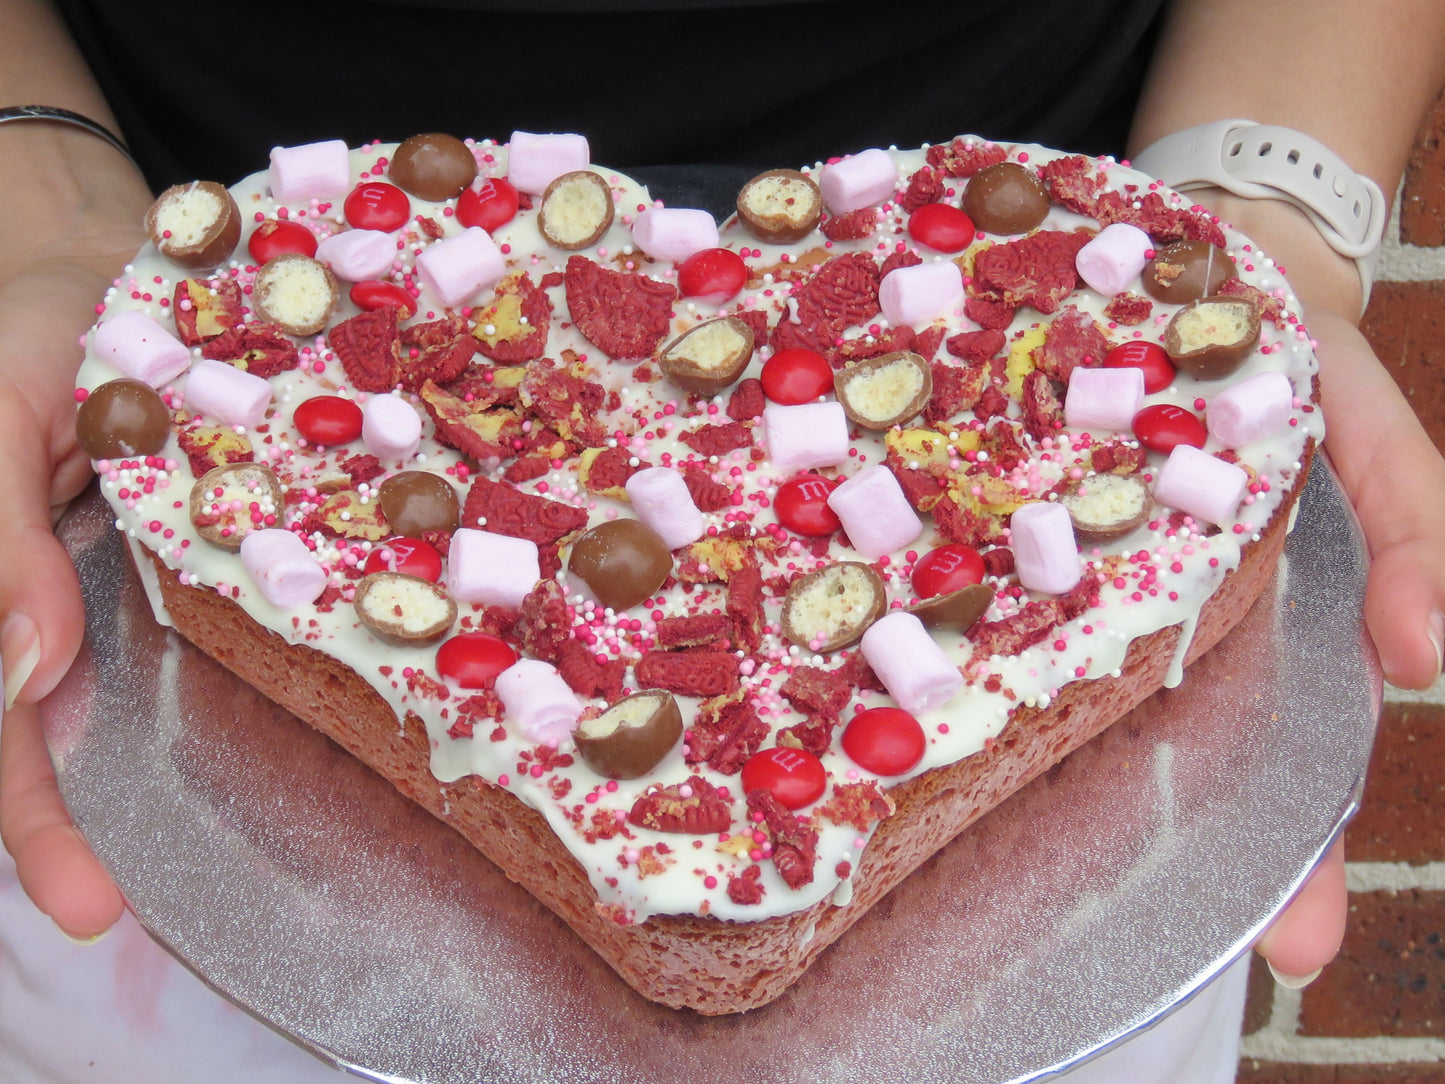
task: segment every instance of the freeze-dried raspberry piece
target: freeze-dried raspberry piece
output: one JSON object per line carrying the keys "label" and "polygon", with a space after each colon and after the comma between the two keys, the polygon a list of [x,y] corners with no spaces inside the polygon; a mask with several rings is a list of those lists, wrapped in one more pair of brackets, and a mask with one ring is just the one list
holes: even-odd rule
{"label": "freeze-dried raspberry piece", "polygon": [[768,330],[768,316],[765,310],[751,309],[746,311],[732,314],[734,318],[743,321],[753,333],[755,343],[760,343],[766,341]]}
{"label": "freeze-dried raspberry piece", "polygon": [[519,458],[509,465],[502,473],[502,479],[515,485],[543,476],[551,470],[552,459],[544,455],[531,455]]}
{"label": "freeze-dried raspberry piece", "polygon": [[853,651],[847,655],[842,665],[832,672],[847,682],[853,688],[859,691],[868,691],[887,692],[884,686],[860,651]]}
{"label": "freeze-dried raspberry piece", "polygon": [[984,551],[982,557],[986,574],[993,577],[1004,577],[1013,573],[1015,569],[1015,560],[1013,552],[1010,548],[1000,546]]}
{"label": "freeze-dried raspberry piece", "polygon": [[563,644],[555,664],[561,677],[573,691],[584,697],[614,701],[621,696],[625,678],[626,662],[620,658],[610,658],[602,661],[577,640],[570,638]]}
{"label": "freeze-dried raspberry piece", "polygon": [[1009,400],[1006,394],[997,386],[989,385],[982,392],[973,408],[975,416],[981,421],[986,421],[991,418],[1007,414]]}
{"label": "freeze-dried raspberry piece", "polygon": [[745,868],[741,874],[736,876],[729,876],[727,890],[728,897],[734,903],[740,906],[758,905],[765,896],[765,887],[760,883],[761,867],[755,863]]}
{"label": "freeze-dried raspberry piece", "polygon": [[746,421],[760,417],[766,405],[766,397],[760,380],[755,377],[749,377],[738,383],[731,393],[726,410],[727,416],[736,421]]}
{"label": "freeze-dried raspberry piece", "polygon": [[299,355],[296,345],[285,333],[270,325],[254,323],[234,326],[202,344],[202,357],[227,362],[256,376],[267,379],[296,367]]}
{"label": "freeze-dried raspberry piece", "polygon": [[714,697],[700,705],[695,719],[687,734],[686,761],[690,764],[705,762],[716,771],[729,775],[737,773],[758,749],[770,731],[768,724],[759,718],[754,707],[740,694]]}
{"label": "freeze-dried raspberry piece", "polygon": [[970,296],[965,299],[965,315],[984,329],[1001,331],[1009,327],[1014,318],[1016,306],[997,300],[975,296]]}
{"label": "freeze-dried raspberry piece", "polygon": [[732,634],[731,621],[726,614],[715,613],[659,618],[656,623],[657,646],[667,650],[705,646],[713,648],[722,648],[724,640]]}
{"label": "freeze-dried raspberry piece", "polygon": [[831,723],[821,718],[810,718],[804,722],[780,730],[777,734],[776,744],[781,747],[797,747],[820,758],[824,757],[831,751],[833,734],[836,728],[836,723]]}
{"label": "freeze-dried raspberry piece", "polygon": [[1090,462],[1092,469],[1099,473],[1110,473],[1131,474],[1140,472],[1147,463],[1147,453],[1142,446],[1114,440],[1110,440],[1094,445],[1090,451]]}
{"label": "freeze-dried raspberry piece", "polygon": [[1262,319],[1268,319],[1277,327],[1283,330],[1289,326],[1285,314],[1283,301],[1235,277],[1224,281],[1215,292],[1220,295],[1243,297],[1253,302]]}
{"label": "freeze-dried raspberry piece", "polygon": [[727,652],[711,650],[672,652],[654,650],[644,654],[634,667],[640,686],[665,689],[679,695],[710,697],[728,694],[737,688],[739,681],[739,661]]}
{"label": "freeze-dried raspberry piece", "polygon": [[563,590],[554,579],[541,579],[524,597],[513,630],[527,653],[545,662],[556,663],[562,656],[565,645],[571,640],[571,623]]}
{"label": "freeze-dried raspberry piece", "polygon": [[1006,419],[994,423],[982,436],[980,448],[988,453],[991,468],[1008,472],[1027,462],[1028,453],[1018,439],[1018,431],[1014,424]]}
{"label": "freeze-dried raspberry piece", "polygon": [[1006,346],[1008,340],[1000,329],[986,329],[974,332],[961,332],[949,337],[945,343],[945,349],[951,354],[961,360],[973,362],[983,362],[999,354]]}
{"label": "freeze-dried raspberry piece", "polygon": [[1006,161],[1007,153],[1004,147],[990,142],[981,142],[975,139],[959,137],[949,143],[932,146],[926,152],[927,163],[950,176],[965,178],[971,177],[985,167]]}
{"label": "freeze-dried raspberry piece", "polygon": [[344,459],[339,465],[348,476],[354,486],[359,486],[364,483],[369,483],[386,471],[376,456],[368,454],[355,454]]}
{"label": "freeze-dried raspberry piece", "polygon": [[621,447],[616,446],[584,452],[578,472],[579,482],[590,493],[624,499],[626,481],[634,474],[648,465],[642,462],[632,463],[630,452]]}
{"label": "freeze-dried raspberry piece", "polygon": [[881,279],[896,270],[908,267],[921,265],[922,259],[917,252],[911,249],[906,249],[900,252],[896,250],[884,259],[879,271]]}
{"label": "freeze-dried raspberry piece", "polygon": [[810,717],[816,717],[836,722],[851,696],[851,691],[847,682],[835,673],[810,666],[796,667],[779,690],[781,696],[797,710]]}
{"label": "freeze-dried raspberry piece", "polygon": [[559,542],[569,534],[584,529],[587,524],[587,513],[585,509],[537,495],[521,492],[508,485],[479,477],[473,481],[463,507],[462,525],[466,527],[481,527],[490,532],[528,539],[540,545]]}
{"label": "freeze-dried raspberry piece", "polygon": [[796,890],[813,881],[819,832],[811,820],[788,811],[768,789],[758,789],[748,793],[746,797],[749,813],[762,815],[763,821],[773,838],[772,861],[787,885]]}
{"label": "freeze-dried raspberry piece", "polygon": [[564,279],[567,304],[573,321],[580,333],[612,359],[640,358],[652,355],[669,332],[672,306],[677,294],[676,288],[639,273],[612,271],[581,255],[573,255],[568,259]]}
{"label": "freeze-dried raspberry piece", "polygon": [[1095,173],[1090,158],[1075,155],[1058,158],[1039,167],[1038,174],[1048,188],[1052,201],[1080,214],[1093,216],[1095,204],[1106,183],[1104,179]]}
{"label": "freeze-dried raspberry piece", "polygon": [[597,417],[607,396],[600,384],[586,380],[545,360],[528,365],[519,389],[520,402],[528,412],[552,426],[561,437],[584,447],[601,447],[607,442],[607,431]]}
{"label": "freeze-dried raspberry piece", "polygon": [[836,367],[851,361],[862,360],[900,351],[912,350],[917,336],[910,327],[905,326],[886,329],[881,335],[847,339],[833,352],[831,360]]}
{"label": "freeze-dried raspberry piece", "polygon": [[1088,233],[1051,230],[1042,230],[1018,240],[995,245],[979,253],[975,260],[974,286],[980,296],[1016,307],[1027,304],[1045,314],[1056,312],[1061,303],[1080,283],[1074,263],[1078,252],[1091,239]]}
{"label": "freeze-dried raspberry piece", "polygon": [[932,360],[942,342],[946,334],[946,329],[940,325],[933,325],[916,334],[912,348],[913,352],[917,353],[926,360]]}
{"label": "freeze-dried raspberry piece", "polygon": [[509,364],[519,364],[544,357],[552,315],[552,303],[546,291],[533,284],[527,272],[519,271],[506,275],[497,286],[492,301],[473,310],[474,325],[471,334],[475,337],[477,351],[493,360]]}
{"label": "freeze-dried raspberry piece", "polygon": [[924,412],[924,420],[931,424],[945,422],[965,410],[973,408],[983,394],[986,369],[984,365],[978,363],[960,366],[941,361],[936,361],[931,364],[932,382],[932,393]]}
{"label": "freeze-dried raspberry piece", "polygon": [[761,644],[764,621],[762,579],[760,571],[755,565],[739,569],[730,576],[727,585],[726,612],[732,623],[734,641],[748,652],[756,651]]}
{"label": "freeze-dried raspberry piece", "polygon": [[684,482],[695,505],[701,512],[716,512],[730,507],[732,503],[732,488],[713,479],[708,472],[698,467],[684,465],[682,472]]}
{"label": "freeze-dried raspberry piece", "polygon": [[1002,524],[992,516],[985,516],[945,498],[939,501],[932,509],[935,527],[948,541],[979,548],[1002,540]]}
{"label": "freeze-dried raspberry piece", "polygon": [[679,436],[680,440],[703,456],[723,456],[733,450],[751,445],[751,428],[743,423],[734,421],[719,425],[705,425],[693,430],[683,432]]}
{"label": "freeze-dried raspberry piece", "polygon": [[904,494],[911,506],[920,511],[930,511],[940,499],[946,486],[926,470],[909,467],[897,452],[890,449],[885,462],[897,479]]}
{"label": "freeze-dried raspberry piece", "polygon": [[231,278],[204,280],[184,278],[177,281],[173,295],[171,309],[175,323],[177,336],[184,345],[191,347],[197,346],[242,323],[244,316],[244,302],[239,283]]}
{"label": "freeze-dried raspberry piece", "polygon": [[406,327],[399,332],[398,363],[394,381],[409,391],[417,391],[428,379],[442,385],[455,379],[466,369],[476,350],[476,342],[467,331],[461,317],[452,316],[439,320]]}
{"label": "freeze-dried raspberry piece", "polygon": [[454,706],[455,717],[448,731],[449,736],[453,738],[468,738],[473,736],[475,726],[479,723],[495,722],[503,717],[503,708],[500,698],[493,690],[485,689],[457,702]]}
{"label": "freeze-dried raspberry piece", "polygon": [[187,457],[192,472],[198,479],[214,467],[254,461],[254,452],[249,440],[245,435],[236,433],[231,427],[198,426],[177,430],[177,439],[182,451]]}
{"label": "freeze-dried raspberry piece", "polygon": [[873,823],[889,816],[896,810],[895,804],[877,785],[875,781],[870,780],[856,783],[836,784],[828,801],[819,806],[817,811],[820,816],[836,825],[847,825],[860,832],[866,831]]}
{"label": "freeze-dried raspberry piece", "polygon": [[[662,832],[699,835],[714,834],[726,831],[732,824],[731,802],[723,798],[714,787],[701,777],[694,775],[682,783],[663,787],[649,788],[634,803],[626,819],[633,825]],[[682,797],[685,788],[688,797]]]}
{"label": "freeze-dried raspberry piece", "polygon": [[1100,368],[1110,347],[1107,340],[1088,312],[1069,305],[1046,327],[1044,342],[1029,354],[1038,369],[1065,386],[1076,367]]}
{"label": "freeze-dried raspberry piece", "polygon": [[1104,313],[1110,320],[1125,326],[1134,326],[1142,323],[1148,319],[1152,311],[1152,303],[1147,297],[1127,292],[1113,298],[1104,309]]}
{"label": "freeze-dried raspberry piece", "polygon": [[983,660],[992,655],[1013,656],[1046,639],[1064,620],[1062,604],[1056,599],[1031,600],[1016,613],[997,621],[981,621],[975,624],[966,636],[974,646],[974,661]]}
{"label": "freeze-dried raspberry piece", "polygon": [[898,199],[899,205],[910,214],[926,204],[936,202],[942,198],[945,187],[939,170],[926,164],[911,175],[904,191]]}
{"label": "freeze-dried raspberry piece", "polygon": [[872,234],[878,225],[878,214],[874,208],[866,207],[840,215],[829,216],[820,226],[821,231],[829,240],[838,242],[862,239]]}
{"label": "freeze-dried raspberry piece", "polygon": [[429,381],[419,391],[423,405],[433,420],[438,440],[481,461],[509,458],[515,454],[514,442],[524,435],[521,417],[514,411],[504,408],[488,409],[485,405],[471,403],[447,392]]}
{"label": "freeze-dried raspberry piece", "polygon": [[1056,435],[1064,426],[1063,407],[1047,374],[1037,369],[1024,376],[1021,399],[1026,433],[1038,440]]}
{"label": "freeze-dried raspberry piece", "polygon": [[1162,245],[1182,239],[1201,240],[1223,248],[1226,243],[1222,228],[1205,216],[1185,208],[1169,206],[1158,192],[1149,192],[1141,198],[1127,198],[1118,192],[1110,191],[1099,196],[1092,213],[1105,226],[1119,222],[1131,224],[1145,231],[1156,242]]}
{"label": "freeze-dried raspberry piece", "polygon": [[867,253],[851,253],[827,260],[800,286],[791,294],[781,318],[772,331],[771,344],[776,351],[790,347],[802,347],[824,353],[831,351],[842,332],[851,327],[865,324],[879,313],[878,292],[879,276],[878,267]]}
{"label": "freeze-dried raspberry piece", "polygon": [[364,312],[332,326],[327,333],[328,343],[340,361],[352,386],[359,390],[370,392],[388,392],[395,386],[400,359],[397,311],[392,305],[371,312]]}

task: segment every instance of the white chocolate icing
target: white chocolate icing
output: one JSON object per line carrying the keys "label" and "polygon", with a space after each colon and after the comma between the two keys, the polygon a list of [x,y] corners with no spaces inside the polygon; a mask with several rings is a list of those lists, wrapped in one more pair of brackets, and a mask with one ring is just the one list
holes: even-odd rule
{"label": "white chocolate icing", "polygon": [[[449,737],[455,704],[470,693],[453,686],[445,702],[408,682],[410,672],[436,679],[435,645],[393,646],[374,639],[344,599],[324,609],[278,610],[249,581],[235,555],[202,542],[186,514],[192,476],[174,437],[157,459],[99,464],[102,486],[127,537],[157,552],[184,582],[231,596],[255,620],[291,640],[328,651],[348,664],[402,715],[414,711],[427,725],[435,777],[443,787],[473,773],[508,790],[543,814],[587,871],[602,903],[634,921],[658,913],[700,913],[751,921],[798,910],[824,899],[845,903],[868,833],[813,815],[819,835],[812,883],[790,890],[767,857],[767,836],[747,821],[740,779],[687,763],[677,747],[644,780],[610,781],[595,775],[579,756],[563,768],[533,759],[534,744],[512,724],[479,723],[470,737]],[[1268,369],[1286,373],[1298,400],[1287,429],[1237,452],[1260,485],[1216,534],[1166,531],[1167,513],[1100,551],[1085,549],[1086,575],[1103,576],[1100,604],[1019,655],[985,660],[946,704],[919,716],[928,744],[911,776],[976,753],[1002,730],[1016,704],[1046,706],[1065,683],[1118,673],[1131,640],[1175,623],[1185,630],[1169,680],[1176,681],[1197,613],[1296,481],[1307,439],[1322,437],[1321,414],[1309,408],[1316,363],[1294,299],[1274,265],[1231,231],[1228,246],[1241,278],[1284,302],[1290,321],[1288,332],[1265,320],[1259,347],[1230,380],[1205,384],[1184,376],[1144,401],[1193,407],[1224,386]],[[612,362],[569,324],[565,291],[555,286],[547,358],[569,349],[585,357],[589,377],[617,395],[622,406],[601,419],[640,460],[658,465],[694,454],[677,437],[691,425],[726,421],[726,394],[693,402],[665,379],[639,380],[635,362]],[[306,488],[341,474],[335,464],[361,445],[319,456],[294,431],[291,412],[311,395],[340,393],[363,403],[371,396],[354,391],[323,337],[300,339],[302,367],[272,378],[273,399],[265,423],[250,434],[258,460],[270,464],[289,488]],[[577,826],[611,814],[621,819],[649,786],[679,784],[694,773],[730,791],[735,822],[725,837],[661,833],[630,825],[625,834],[589,839]],[[662,344],[716,315],[765,310],[771,324],[799,318],[788,284],[766,270],[826,243],[819,233],[788,247],[760,244],[734,222],[723,229],[721,244],[743,254],[756,282],[720,309],[679,298]],[[659,592],[652,605],[609,617],[592,607],[562,578],[591,648],[633,660],[650,637],[655,615],[684,615],[726,606],[721,585]],[[780,597],[768,597],[763,646],[743,662],[743,689],[775,731],[803,720],[776,692],[795,665],[837,666],[839,656],[814,657],[778,636]],[[763,532],[780,530],[767,500],[777,482],[766,460],[752,462],[747,448],[703,463],[738,495],[729,510],[704,516],[709,528],[742,521]],[[283,211],[323,236],[342,229],[342,193],[281,208],[269,194],[263,172],[233,188],[246,226],[241,245],[223,273],[250,284],[244,239],[260,220]],[[133,308],[172,328],[169,301],[183,272],[147,245],[107,294],[102,320]],[[632,218],[653,203],[634,181],[598,168],[612,188],[617,214],[611,229],[583,254],[606,266],[675,280],[672,263],[648,260],[630,248]],[[564,267],[570,253],[549,247],[536,229],[535,211],[523,211],[492,235],[511,270],[526,271],[534,281]],[[1069,476],[1083,442],[1064,429],[1049,448],[1023,437],[1032,459],[1013,479],[1022,498]],[[402,228],[391,281],[413,286],[415,257],[436,241],[413,226],[417,215],[432,219],[445,239],[459,234],[453,203],[433,205],[412,197],[413,222]],[[517,487],[587,508],[591,524],[630,512],[626,505],[580,490],[573,462]],[[313,539],[333,585],[347,594],[372,544],[317,535]],[[938,539],[927,516],[924,536],[878,563],[894,606],[913,599],[905,570]],[[777,565],[763,564],[764,579],[811,570],[822,560],[859,558],[835,534],[825,558],[814,557],[805,541],[787,536]],[[445,471],[464,497],[460,455],[434,442],[428,417],[420,452],[385,468]],[[825,245],[828,256],[859,250],[885,258],[909,237],[893,231],[907,216],[890,205],[870,238]],[[884,459],[883,435],[863,432],[852,441],[856,456],[821,474],[849,477]],[[1111,345],[1135,337],[1160,342],[1171,306],[1155,302],[1151,319],[1135,328],[1108,326]],[[742,906],[728,897],[728,881],[759,858],[764,897]],[[832,786],[875,778],[846,758],[835,735],[824,763]],[[351,182],[385,178],[381,162],[391,147],[372,145],[351,152]],[[1024,306],[1007,332],[1015,359],[1042,340],[1029,327],[1046,318]],[[118,375],[94,350],[92,330],[78,385],[87,390]],[[473,145],[483,179],[506,173],[506,148],[483,141]],[[1111,162],[1097,162],[1112,188],[1129,183],[1147,192],[1148,178]],[[1106,299],[1082,287],[1067,299],[1107,327]],[[1042,229],[1098,228],[1098,223],[1054,205]],[[963,634],[934,632],[936,641],[963,665],[973,650]],[[893,152],[901,187],[925,159],[921,151]],[[1035,146],[1012,146],[1009,158],[1036,165],[1057,155]],[[445,309],[422,287],[416,323],[445,315]],[[974,416],[965,410],[941,431],[957,444]],[[880,334],[887,324],[881,316],[844,334],[849,340]],[[978,328],[959,311],[941,317],[949,334]],[[1005,617],[1020,604],[1000,594],[986,619]],[[891,703],[879,693],[856,697],[852,707]],[[759,349],[744,376],[756,376],[769,351]],[[686,727],[698,702],[679,696]],[[359,311],[343,298],[336,322]],[[169,385],[182,406],[186,378]],[[483,307],[492,295],[485,289],[471,303]],[[371,500],[379,480],[358,491]],[[1161,189],[1176,207],[1188,202]]]}

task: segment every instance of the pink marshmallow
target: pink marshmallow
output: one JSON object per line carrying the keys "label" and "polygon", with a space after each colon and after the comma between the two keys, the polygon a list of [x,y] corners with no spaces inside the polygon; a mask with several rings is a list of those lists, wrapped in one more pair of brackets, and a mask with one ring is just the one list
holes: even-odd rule
{"label": "pink marshmallow", "polygon": [[962,308],[965,299],[962,273],[953,261],[936,261],[898,268],[882,278],[879,290],[879,301],[882,313],[895,326],[911,326],[926,322]]}
{"label": "pink marshmallow", "polygon": [[331,140],[290,147],[274,147],[270,155],[269,184],[272,194],[278,202],[286,203],[344,194],[351,186],[349,150],[344,140]]}
{"label": "pink marshmallow", "polygon": [[719,247],[719,232],[715,219],[708,211],[685,208],[654,208],[643,210],[633,222],[632,235],[634,243],[648,255],[658,259],[681,261],[701,250]]}
{"label": "pink marshmallow", "polygon": [[1088,368],[1077,365],[1071,373],[1064,402],[1065,423],[1070,430],[1097,432],[1108,431],[1130,432],[1145,395],[1144,370],[1133,367],[1109,368]]}
{"label": "pink marshmallow", "polygon": [[670,467],[652,467],[637,472],[629,477],[624,487],[639,519],[661,537],[669,549],[676,549],[695,541],[705,533],[706,527],[703,515],[696,506],[681,473]]}
{"label": "pink marshmallow", "polygon": [[1222,524],[1235,515],[1249,478],[1243,469],[1192,446],[1180,444],[1174,448],[1165,464],[1158,472],[1154,487],[1154,496],[1160,503],[1188,514],[1204,522]]}
{"label": "pink marshmallow", "polygon": [[389,234],[377,230],[353,229],[326,237],[319,242],[316,255],[317,259],[329,265],[336,276],[344,281],[357,282],[380,278],[389,271],[398,254],[395,239]]}
{"label": "pink marshmallow", "polygon": [[471,528],[460,528],[453,533],[448,552],[447,588],[458,601],[518,608],[541,577],[537,545],[530,540]]}
{"label": "pink marshmallow", "polygon": [[825,205],[836,214],[842,214],[879,204],[891,197],[898,182],[897,169],[891,157],[881,149],[874,148],[866,150],[825,167],[818,182]]}
{"label": "pink marshmallow", "polygon": [[906,712],[921,713],[943,705],[963,686],[963,678],[958,668],[936,642],[918,617],[903,611],[893,611],[873,623],[862,636],[860,647],[863,655],[890,695]]}
{"label": "pink marshmallow", "polygon": [[1053,595],[1063,594],[1076,585],[1082,574],[1082,566],[1071,518],[1066,508],[1059,504],[1041,501],[1023,505],[1012,513],[1010,527],[1017,574],[1021,584],[1027,589]]}
{"label": "pink marshmallow", "polygon": [[514,131],[509,142],[508,179],[518,190],[536,195],[543,193],[551,182],[565,173],[588,168],[590,161],[590,147],[585,137],[575,134],[538,134],[521,131]]}
{"label": "pink marshmallow", "polygon": [[279,609],[289,610],[310,603],[320,596],[328,582],[327,574],[303,541],[290,531],[278,527],[250,531],[241,542],[240,555],[243,565],[262,596]]}
{"label": "pink marshmallow", "polygon": [[827,498],[827,503],[839,518],[853,548],[871,561],[913,541],[922,533],[923,525],[892,472],[883,464],[876,464],[837,486]]}
{"label": "pink marshmallow", "polygon": [[95,331],[94,346],[96,353],[126,376],[143,381],[157,388],[173,380],[188,369],[191,362],[191,352],[158,322],[136,310],[127,310],[101,323]]}
{"label": "pink marshmallow", "polygon": [[1156,247],[1147,233],[1135,226],[1121,222],[1109,225],[1080,249],[1076,256],[1076,269],[1081,279],[1091,288],[1103,295],[1112,297],[1125,291],[1141,273],[1148,259],[1147,253]]}
{"label": "pink marshmallow", "polygon": [[540,659],[522,659],[501,672],[496,678],[495,689],[505,709],[505,722],[518,729],[533,743],[557,745],[569,738],[576,728],[583,706],[556,668]]}
{"label": "pink marshmallow", "polygon": [[271,399],[272,389],[268,381],[225,362],[203,359],[192,365],[183,389],[186,409],[203,414],[225,425],[253,428],[264,419]]}
{"label": "pink marshmallow", "polygon": [[419,277],[445,307],[460,307],[483,289],[498,282],[506,271],[504,257],[489,234],[481,227],[471,227],[452,237],[433,243],[416,258],[415,265]]}
{"label": "pink marshmallow", "polygon": [[798,470],[837,465],[847,460],[849,449],[847,417],[841,405],[834,400],[796,405],[766,404],[763,414],[763,427],[769,455],[778,474],[787,474]]}
{"label": "pink marshmallow", "polygon": [[363,409],[362,437],[368,451],[382,460],[409,460],[418,450],[422,433],[421,417],[415,408],[401,397],[393,394],[377,394],[370,397]]}
{"label": "pink marshmallow", "polygon": [[1209,433],[1228,448],[1238,448],[1282,431],[1287,427],[1294,405],[1294,391],[1289,379],[1279,371],[1267,371],[1247,378],[1221,392],[1209,401],[1206,418]]}

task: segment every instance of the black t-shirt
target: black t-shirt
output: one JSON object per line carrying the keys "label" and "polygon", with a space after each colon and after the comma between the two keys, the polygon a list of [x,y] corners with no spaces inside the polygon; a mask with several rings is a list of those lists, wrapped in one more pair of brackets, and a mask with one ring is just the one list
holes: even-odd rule
{"label": "black t-shirt", "polygon": [[422,130],[505,140],[513,130],[583,132],[596,162],[624,169],[667,163],[732,165],[741,173],[801,164],[874,146],[917,145],[968,132],[999,139],[1035,141],[1089,153],[1120,153],[1163,0],[1120,0],[1085,5],[1074,0],[931,0],[891,5],[834,0],[605,0],[596,4],[573,0],[291,0],[285,5],[63,0],[62,8],[153,187],[199,178],[231,182],[264,166],[270,147],[333,138],[398,140]]}

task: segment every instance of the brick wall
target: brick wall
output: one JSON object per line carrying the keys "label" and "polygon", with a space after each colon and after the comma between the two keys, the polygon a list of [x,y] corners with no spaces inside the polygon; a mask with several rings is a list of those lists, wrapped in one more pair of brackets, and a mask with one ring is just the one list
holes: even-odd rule
{"label": "brick wall", "polygon": [[[1262,963],[1253,966],[1238,1084],[1445,1084],[1445,683],[1419,695],[1386,688],[1386,701],[1361,812],[1346,834],[1351,914],[1342,956],[1303,992],[1276,987]],[[1445,229],[1445,100],[1443,96],[1421,133],[1404,182],[1363,327],[1373,346],[1411,401],[1437,446],[1445,450]]]}

